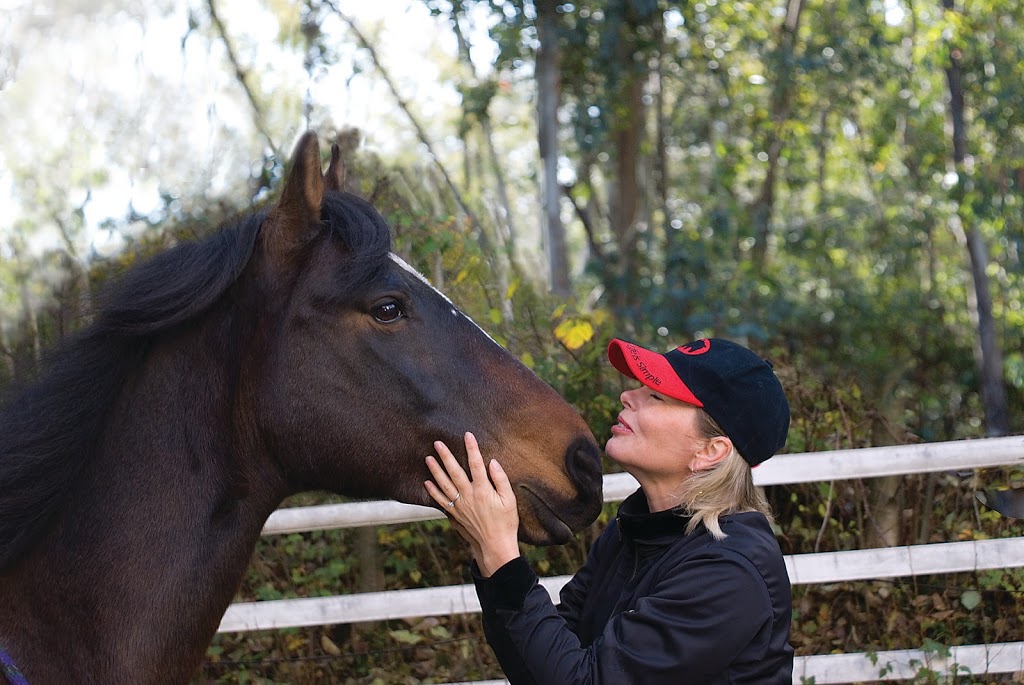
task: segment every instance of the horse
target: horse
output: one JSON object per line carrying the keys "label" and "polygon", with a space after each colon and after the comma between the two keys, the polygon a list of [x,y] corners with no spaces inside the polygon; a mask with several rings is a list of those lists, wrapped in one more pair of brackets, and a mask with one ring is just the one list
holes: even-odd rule
{"label": "horse", "polygon": [[37,381],[15,396],[0,413],[0,649],[32,685],[83,683],[158,685],[185,683],[197,668],[243,576],[265,521],[287,495],[309,490],[435,506],[425,490],[425,457],[438,439],[457,449],[467,430],[475,433],[485,454],[500,458],[518,493],[522,540],[539,544],[562,543],[597,517],[602,503],[599,447],[585,422],[571,406],[392,251],[389,225],[367,201],[343,191],[344,167],[336,144],[324,174],[316,133],[306,132],[295,149],[278,202],[227,224],[205,240],[180,244],[125,272],[99,299],[92,321],[55,351]]}

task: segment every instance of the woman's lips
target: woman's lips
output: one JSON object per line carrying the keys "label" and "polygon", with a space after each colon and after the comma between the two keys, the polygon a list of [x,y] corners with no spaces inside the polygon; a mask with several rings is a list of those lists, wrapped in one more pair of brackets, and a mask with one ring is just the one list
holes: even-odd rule
{"label": "woman's lips", "polygon": [[618,423],[612,426],[611,429],[612,433],[631,433],[632,431],[631,427],[620,415],[617,419]]}

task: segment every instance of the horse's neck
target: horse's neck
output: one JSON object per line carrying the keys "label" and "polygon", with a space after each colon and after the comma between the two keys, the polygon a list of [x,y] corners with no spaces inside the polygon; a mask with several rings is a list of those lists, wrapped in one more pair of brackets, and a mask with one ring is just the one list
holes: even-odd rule
{"label": "horse's neck", "polygon": [[28,662],[22,666],[28,676],[37,662],[40,674],[53,667],[55,682],[65,675],[56,670],[66,655],[65,665],[81,680],[100,682],[165,683],[184,682],[200,659],[242,577],[264,521],[283,496],[283,484],[265,455],[244,452],[239,445],[235,400],[224,392],[218,369],[208,367],[170,346],[156,350],[145,370],[133,380],[110,417],[102,448],[91,463],[50,535],[17,571],[22,620],[17,643]]}

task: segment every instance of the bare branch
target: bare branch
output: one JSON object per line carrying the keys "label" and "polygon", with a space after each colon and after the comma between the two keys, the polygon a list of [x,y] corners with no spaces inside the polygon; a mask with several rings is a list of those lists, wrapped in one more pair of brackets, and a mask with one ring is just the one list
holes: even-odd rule
{"label": "bare branch", "polygon": [[362,47],[367,50],[375,67],[390,90],[396,101],[411,123],[420,141],[427,149],[428,153],[441,174],[446,184],[452,192],[459,207],[467,217],[479,240],[485,254],[491,255],[495,253],[488,236],[473,212],[468,206],[444,165],[441,161],[425,131],[411,110],[409,105],[401,95],[389,72],[383,65],[374,47],[355,24],[353,20],[342,12],[332,0],[326,0],[324,4],[332,10],[342,21],[348,25]]}
{"label": "bare branch", "polygon": [[215,0],[206,0],[212,21],[225,47],[229,59],[235,71],[235,76],[245,93],[253,110],[255,119],[255,125],[276,157],[281,160],[286,159],[276,145],[266,126],[262,109],[258,103],[247,81],[247,72],[241,65],[236,56],[223,23],[217,13]]}

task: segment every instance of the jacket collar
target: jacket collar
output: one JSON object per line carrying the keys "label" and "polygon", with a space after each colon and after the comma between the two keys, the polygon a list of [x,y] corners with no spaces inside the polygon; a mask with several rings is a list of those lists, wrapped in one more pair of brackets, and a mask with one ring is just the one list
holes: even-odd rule
{"label": "jacket collar", "polygon": [[641,488],[622,501],[616,518],[620,531],[628,538],[638,542],[656,543],[673,541],[685,535],[691,517],[680,509],[673,509],[651,513],[645,496]]}

